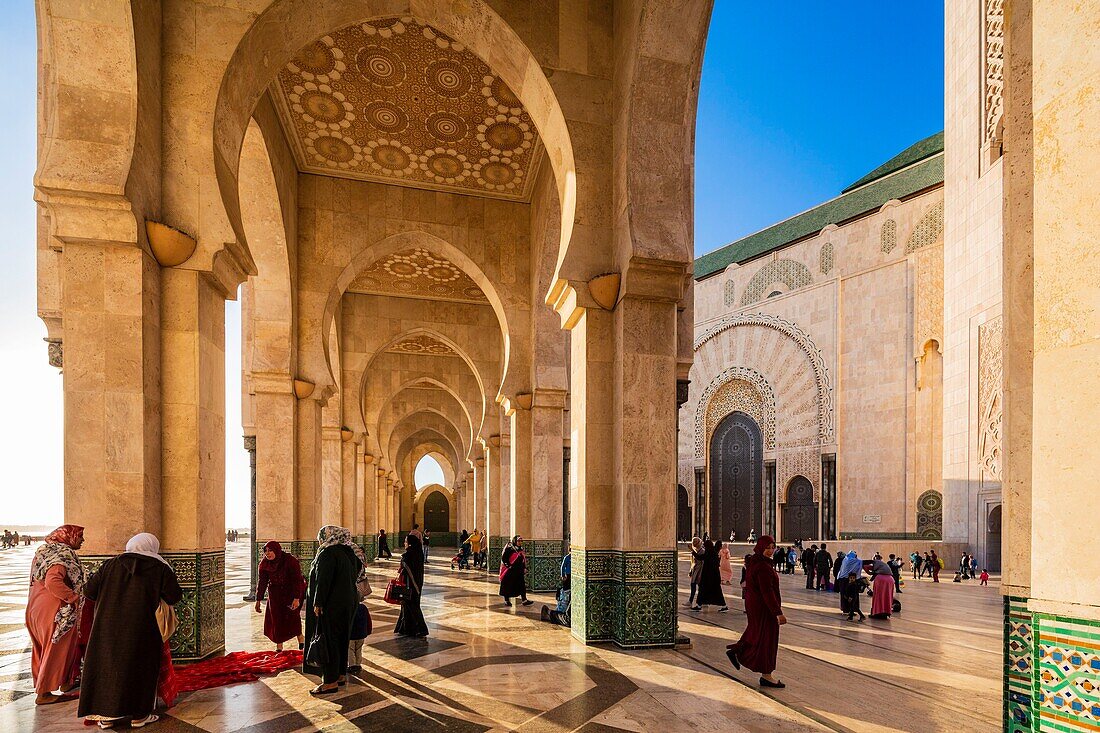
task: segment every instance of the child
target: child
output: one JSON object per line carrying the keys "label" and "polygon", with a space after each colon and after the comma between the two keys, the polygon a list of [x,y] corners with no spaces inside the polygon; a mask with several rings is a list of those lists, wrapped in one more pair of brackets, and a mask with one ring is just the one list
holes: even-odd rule
{"label": "child", "polygon": [[987,586],[988,584],[989,575],[987,569],[983,568],[980,577],[980,586]]}
{"label": "child", "polygon": [[349,646],[349,665],[346,671],[350,674],[356,674],[362,671],[362,649],[364,645],[365,638],[370,634],[372,625],[369,611],[362,597],[356,609],[351,631]]}
{"label": "child", "polygon": [[956,571],[952,582],[956,583],[960,583],[961,581],[961,573],[960,571]]}
{"label": "child", "polygon": [[850,572],[848,578],[848,582],[845,586],[843,593],[844,604],[848,611],[847,620],[852,621],[855,614],[859,614],[859,622],[863,622],[866,617],[860,607],[860,597],[866,586],[866,581],[858,578],[855,572]]}

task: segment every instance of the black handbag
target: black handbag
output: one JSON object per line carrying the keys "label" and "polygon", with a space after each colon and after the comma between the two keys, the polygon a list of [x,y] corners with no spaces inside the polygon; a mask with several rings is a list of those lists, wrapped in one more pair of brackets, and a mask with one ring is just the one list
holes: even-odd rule
{"label": "black handbag", "polygon": [[329,656],[324,636],[319,628],[315,630],[314,634],[308,641],[304,654],[305,663],[315,667],[323,667],[329,663]]}

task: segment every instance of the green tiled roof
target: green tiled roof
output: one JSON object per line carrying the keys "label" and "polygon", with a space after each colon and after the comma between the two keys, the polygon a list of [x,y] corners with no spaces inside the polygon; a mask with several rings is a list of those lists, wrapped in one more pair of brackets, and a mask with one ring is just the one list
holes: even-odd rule
{"label": "green tiled roof", "polygon": [[935,154],[943,152],[944,148],[943,130],[916,143],[884,163],[843,190],[842,193],[847,193],[866,184],[909,166]]}
{"label": "green tiled roof", "polygon": [[[734,262],[741,263],[817,233],[827,225],[841,223],[876,210],[889,200],[901,199],[943,182],[942,132],[916,144],[910,150],[939,138],[939,151],[925,156],[919,163],[895,172],[887,172],[877,176],[877,181],[868,175],[869,182],[800,214],[697,258],[694,264],[694,279],[700,280],[724,269]],[[899,160],[906,152],[891,160]],[[876,170],[885,169],[888,163]]]}

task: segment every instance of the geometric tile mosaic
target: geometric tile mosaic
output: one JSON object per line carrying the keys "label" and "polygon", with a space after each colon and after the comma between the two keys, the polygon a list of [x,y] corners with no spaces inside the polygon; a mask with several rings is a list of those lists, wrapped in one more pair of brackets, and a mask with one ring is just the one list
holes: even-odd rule
{"label": "geometric tile mosaic", "polygon": [[1094,733],[1100,729],[1100,622],[1079,620],[1043,614],[1034,614],[1034,670],[1033,695],[1036,730],[1041,732],[1074,733]]}
{"label": "geometric tile mosaic", "polygon": [[1032,662],[1033,648],[1032,615],[1027,609],[1027,599],[1009,596],[1004,596],[1004,685],[1003,696],[1005,733],[1032,733]]}

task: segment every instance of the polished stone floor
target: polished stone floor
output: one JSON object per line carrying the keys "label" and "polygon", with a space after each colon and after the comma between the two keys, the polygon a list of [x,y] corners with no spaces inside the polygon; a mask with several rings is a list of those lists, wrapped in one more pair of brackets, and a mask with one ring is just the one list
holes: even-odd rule
{"label": "polished stone floor", "polygon": [[[382,562],[372,569],[376,592],[370,603],[376,627],[365,649],[365,671],[337,697],[314,699],[306,693],[312,682],[294,670],[254,683],[185,694],[152,730],[240,733],[326,731],[684,731],[989,731],[1000,730],[1000,599],[996,586],[908,583],[902,614],[890,620],[848,624],[833,608],[834,596],[805,590],[802,575],[782,577],[784,604],[791,622],[782,632],[778,672],[789,688],[762,695],[751,673],[731,670],[723,649],[745,626],[739,598],[730,597],[731,612],[695,612],[681,605],[680,630],[692,639],[691,649],[627,653],[612,646],[583,647],[564,629],[539,622],[540,596],[532,607],[509,610],[498,604],[494,586],[474,573],[451,573],[441,560],[432,565],[424,605],[432,635],[426,640],[405,640],[391,636],[397,610],[376,598],[396,564]],[[84,731],[72,702],[41,708],[33,704],[27,636],[22,623],[31,548],[0,552],[0,731]],[[271,648],[261,632],[262,621],[241,598],[249,586],[245,543],[227,547],[227,648],[235,649]]]}

